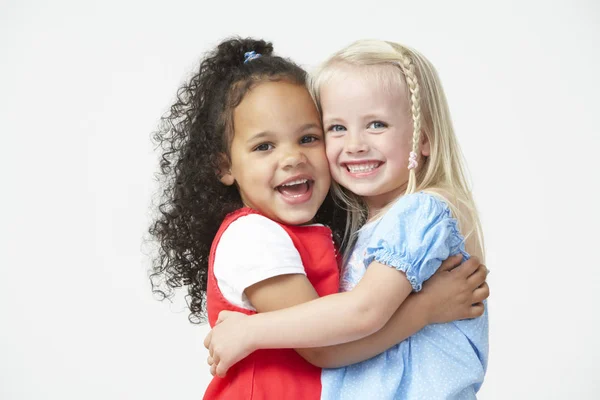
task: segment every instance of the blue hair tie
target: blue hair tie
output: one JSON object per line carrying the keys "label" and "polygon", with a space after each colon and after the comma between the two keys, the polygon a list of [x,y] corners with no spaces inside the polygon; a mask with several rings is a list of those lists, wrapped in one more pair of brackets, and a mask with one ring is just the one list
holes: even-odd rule
{"label": "blue hair tie", "polygon": [[248,63],[248,62],[257,58],[261,57],[261,54],[257,53],[254,51],[249,51],[244,54],[244,64]]}

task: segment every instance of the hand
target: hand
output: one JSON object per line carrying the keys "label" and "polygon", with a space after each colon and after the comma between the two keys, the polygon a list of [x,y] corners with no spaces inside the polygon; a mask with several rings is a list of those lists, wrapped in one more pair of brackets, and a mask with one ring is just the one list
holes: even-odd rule
{"label": "hand", "polygon": [[487,276],[488,270],[475,256],[458,266],[463,258],[461,254],[448,258],[431,278],[424,283],[423,290],[418,294],[430,297],[430,323],[444,323],[462,319],[475,318],[481,316],[484,312],[483,300],[489,297],[489,287],[485,281]]}
{"label": "hand", "polygon": [[209,351],[209,356],[207,361],[210,366],[210,371],[213,376],[224,377],[229,368],[242,359],[249,355],[254,349],[251,348],[248,334],[249,330],[243,327],[245,321],[250,317],[242,313],[227,311],[221,311],[214,328],[209,332],[204,341],[204,345]]}

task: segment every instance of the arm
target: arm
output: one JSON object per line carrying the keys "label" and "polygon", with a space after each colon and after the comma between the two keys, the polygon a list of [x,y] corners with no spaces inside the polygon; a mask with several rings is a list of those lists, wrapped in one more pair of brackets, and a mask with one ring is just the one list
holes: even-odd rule
{"label": "arm", "polygon": [[367,337],[357,341],[326,347],[306,349],[296,349],[307,361],[319,367],[326,368],[337,368],[363,361],[383,352],[393,346],[411,336],[427,325],[435,323],[444,323],[462,319],[481,317],[484,311],[483,301],[489,296],[489,289],[485,281],[487,274],[486,266],[480,264],[478,259],[474,258],[464,262],[461,266],[451,271],[460,261],[460,257],[454,256],[445,261],[437,272],[425,283],[422,292],[412,293],[402,304],[385,326],[379,331]]}
{"label": "arm", "polygon": [[[367,359],[380,353],[418,331],[428,323],[438,299],[443,292],[437,293],[426,291],[425,296],[410,296],[406,302],[406,306],[395,312],[393,317],[383,330],[359,341],[326,347],[296,348],[297,352],[310,363],[322,367],[330,367],[347,364]],[[245,293],[259,313],[269,312],[289,307],[316,299],[317,294],[305,276],[297,275],[284,275],[261,282],[247,289]],[[448,288],[454,290],[456,285],[449,285]],[[457,265],[460,260],[452,260]]]}
{"label": "arm", "polygon": [[[414,219],[413,223],[397,223],[397,216],[403,213],[398,211],[386,224],[381,224],[383,231],[373,242],[370,253],[369,268],[357,287],[351,292],[334,295],[293,308],[287,319],[284,314],[291,310],[253,316],[243,321],[236,317],[236,321],[225,321],[232,326],[237,326],[237,339],[222,346],[225,327],[218,327],[207,337],[205,344],[210,345],[210,353],[215,356],[214,361],[217,365],[221,356],[224,361],[221,372],[256,348],[292,347],[308,347],[317,346],[321,343],[338,343],[352,340],[352,335],[363,337],[385,324],[398,304],[407,297],[411,289],[404,274],[377,262],[379,255],[385,257],[382,262],[390,262],[397,268],[409,274],[414,288],[418,290],[423,282],[429,279],[443,260],[448,257],[449,250],[444,239],[445,235],[455,231],[455,221],[449,219],[447,211],[439,202],[423,196],[412,196],[398,206],[409,210]],[[434,243],[436,251],[430,254],[429,247],[421,244],[422,240],[402,240],[413,236],[423,239],[426,243]],[[220,339],[220,343],[210,340],[213,333]],[[317,320],[317,324],[307,323],[306,317]],[[393,295],[399,293],[399,299],[394,303]],[[358,319],[359,324],[346,326],[347,321],[352,324]],[[316,318],[312,313],[315,309],[320,313]],[[314,305],[320,303],[324,309],[320,310]],[[363,321],[355,315],[366,315]],[[390,304],[394,304],[394,309],[389,312]],[[414,223],[420,221],[431,222],[418,224]],[[266,327],[278,326],[275,330]],[[342,309],[342,319],[338,311]],[[398,258],[394,254],[403,256]]]}
{"label": "arm", "polygon": [[[273,312],[275,320],[265,326],[277,326],[279,333],[265,327],[263,319],[266,313],[251,316],[248,320],[258,328],[244,325],[248,322],[241,323],[240,330],[255,333],[257,338],[262,337],[263,341],[259,341],[253,345],[267,348],[314,347],[345,342],[361,338],[382,328],[412,289],[402,272],[374,262],[359,285],[351,292],[332,295],[291,308],[299,308],[290,315],[279,311]],[[256,309],[261,312],[261,302],[254,298],[253,288],[270,287],[267,295],[281,301],[280,308],[303,302],[306,298],[294,301],[293,297],[307,292],[313,300],[317,296],[305,275],[301,260],[289,237],[281,227],[264,217],[251,215],[233,222],[223,234],[216,251],[214,272],[219,284],[235,288],[235,293],[242,300],[242,291]],[[257,237],[269,243],[270,251],[265,251],[263,246],[253,244]],[[235,251],[234,247],[241,237],[245,239],[244,251]],[[299,343],[286,342],[292,336],[302,337]],[[330,328],[324,336],[318,332],[323,325]],[[224,280],[220,274],[227,271],[230,276]],[[307,315],[311,315],[310,324],[306,324]],[[279,340],[287,336],[285,343]],[[242,268],[245,260],[248,267]],[[255,233],[260,228],[260,234]]]}
{"label": "arm", "polygon": [[[351,324],[349,328],[340,323],[340,307],[345,307],[344,299],[348,294],[357,293],[358,284],[353,292],[335,294],[282,310],[248,316],[244,314],[221,312],[218,320],[205,339],[204,344],[209,350],[208,362],[211,366],[212,375],[224,376],[230,367],[259,348],[283,348],[318,347],[322,336],[336,344],[341,342],[335,335],[349,337],[346,331],[355,332],[359,331]],[[245,290],[247,296],[252,296],[255,308],[261,308],[252,294],[252,289],[272,287],[272,291],[260,291],[264,297],[275,299],[286,299],[291,295],[298,299],[302,296],[316,297],[316,293],[306,278],[298,274],[278,276],[258,282]],[[382,265],[377,271],[381,276],[376,276],[390,293],[395,285],[406,285],[405,292],[396,303],[396,308],[408,295],[411,289],[410,285],[400,272]],[[366,273],[360,284],[367,287],[374,282]],[[315,317],[310,312],[313,307],[320,308],[324,302],[325,306],[320,309],[321,314]],[[344,319],[353,324],[356,317],[346,311]],[[307,315],[311,315],[311,328],[307,329],[305,324]],[[389,311],[386,319],[377,330],[381,328],[396,309]],[[375,299],[371,304],[377,303],[377,297],[381,303],[381,296],[372,295]],[[368,300],[368,296],[358,296],[362,300]],[[370,269],[376,270],[378,265],[371,265]],[[329,329],[329,325],[335,325],[333,330]],[[263,332],[266,337],[259,339]],[[390,275],[398,279],[389,279]],[[358,338],[367,336],[367,332]],[[314,325],[314,320],[320,321]],[[222,319],[231,314],[226,320]]]}
{"label": "arm", "polygon": [[[424,286],[422,292],[411,294],[395,313],[383,329],[361,340],[327,347],[305,348],[295,349],[299,354],[309,362],[319,367],[332,368],[348,365],[368,359],[384,351],[415,333],[426,325],[432,323],[441,323],[480,316],[484,310],[481,302],[490,295],[485,279],[488,271],[476,258],[471,259],[454,269],[461,260],[461,256],[454,256],[445,261],[437,272]],[[287,275],[273,278],[253,286],[245,292],[260,312],[272,311],[316,298],[317,294],[305,277],[298,275]],[[237,338],[225,337],[229,334],[243,333],[235,323],[219,332],[226,335],[221,337],[224,343],[240,343]],[[245,317],[236,313],[222,313],[221,321],[230,316]],[[212,340],[212,331],[207,338],[206,345]],[[217,373],[210,358],[212,373]],[[221,377],[226,372],[221,370]]]}
{"label": "arm", "polygon": [[360,339],[381,329],[413,289],[403,273],[377,262],[373,262],[357,286],[350,292],[334,294],[283,310],[253,315],[244,319],[238,327],[240,331],[246,332],[248,348],[252,351],[262,348],[293,348],[326,346]]}

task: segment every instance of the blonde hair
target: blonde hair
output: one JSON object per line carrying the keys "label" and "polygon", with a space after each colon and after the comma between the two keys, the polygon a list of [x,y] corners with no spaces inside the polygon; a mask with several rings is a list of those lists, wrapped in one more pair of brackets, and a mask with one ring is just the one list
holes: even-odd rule
{"label": "blonde hair", "polygon": [[[422,134],[427,135],[431,149],[430,156],[421,160],[422,168],[410,170],[406,194],[422,191],[438,196],[448,204],[453,215],[459,222],[459,226],[470,226],[469,232],[462,232],[466,239],[474,233],[477,241],[479,256],[484,257],[484,247],[482,230],[470,187],[467,181],[462,153],[455,135],[446,98],[439,78],[433,65],[417,51],[396,43],[377,40],[360,40],[337,52],[326,61],[312,74],[309,84],[311,93],[320,110],[320,89],[342,67],[350,65],[358,67],[367,74],[371,74],[396,89],[404,83],[408,91],[413,127],[412,151],[419,154],[419,144]],[[358,231],[367,220],[367,210],[364,201],[357,195],[334,182],[332,190],[339,204],[349,210],[342,248],[346,259],[356,239]],[[390,66],[395,73],[391,74],[382,67]]]}

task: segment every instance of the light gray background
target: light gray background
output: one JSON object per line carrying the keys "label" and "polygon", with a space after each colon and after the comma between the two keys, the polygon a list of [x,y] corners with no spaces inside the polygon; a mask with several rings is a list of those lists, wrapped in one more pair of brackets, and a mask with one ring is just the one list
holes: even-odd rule
{"label": "light gray background", "polygon": [[133,399],[200,398],[210,378],[202,341],[208,329],[189,324],[184,303],[160,303],[153,299],[146,275],[149,260],[141,253],[141,239],[147,227],[157,161],[149,136],[173,99],[177,88],[195,67],[202,53],[230,34],[251,35],[273,40],[276,50],[310,68],[337,49],[361,37],[400,41],[420,50],[437,66],[446,90],[457,132],[469,165],[486,236],[492,295],[490,302],[490,365],[480,399],[591,399],[600,397],[597,373],[600,290],[599,255],[599,137],[597,125],[600,82],[600,4],[596,1],[509,1],[477,2],[417,1],[312,3],[197,1],[1,1],[0,6],[0,165],[2,173],[0,239],[0,399]]}

